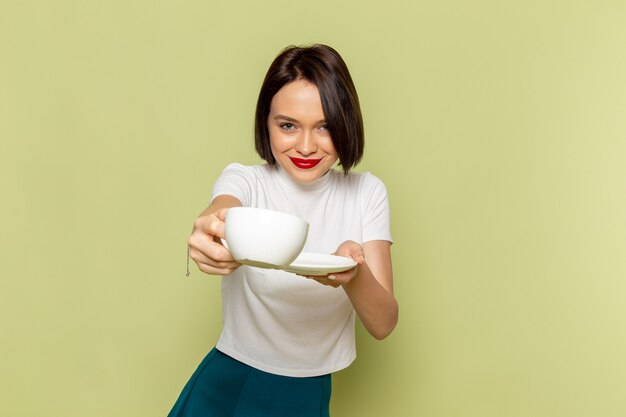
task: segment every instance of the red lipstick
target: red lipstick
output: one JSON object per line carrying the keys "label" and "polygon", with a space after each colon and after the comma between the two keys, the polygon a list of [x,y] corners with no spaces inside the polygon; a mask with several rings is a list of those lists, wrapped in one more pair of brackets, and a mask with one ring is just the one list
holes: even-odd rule
{"label": "red lipstick", "polygon": [[322,159],[303,159],[299,158],[289,157],[293,164],[297,167],[303,169],[310,169],[315,167],[321,160]]}

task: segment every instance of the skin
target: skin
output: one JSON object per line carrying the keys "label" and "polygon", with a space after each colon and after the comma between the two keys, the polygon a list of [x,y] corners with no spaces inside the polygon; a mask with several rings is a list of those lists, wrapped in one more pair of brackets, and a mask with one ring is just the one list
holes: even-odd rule
{"label": "skin", "polygon": [[[294,180],[304,183],[315,181],[325,174],[336,163],[338,156],[325,123],[319,92],[315,85],[305,80],[297,80],[284,86],[273,98],[267,123],[270,136],[271,151],[277,162]],[[389,335],[397,324],[398,316],[398,305],[393,293],[393,278],[390,245],[389,241],[369,241],[361,245],[352,241],[345,241],[336,249],[335,255],[349,257],[357,262],[357,266],[347,271],[324,276],[305,277],[321,284],[344,289],[360,319],[370,334],[377,339],[382,339]],[[204,210],[196,220],[189,241],[190,255],[202,272],[215,275],[226,275],[236,270],[240,265],[218,239],[224,237],[226,210],[231,207],[241,206],[241,202],[235,197],[224,195],[216,197],[210,206]],[[309,169],[301,169],[294,165],[289,157],[308,159],[321,159],[319,164]]]}

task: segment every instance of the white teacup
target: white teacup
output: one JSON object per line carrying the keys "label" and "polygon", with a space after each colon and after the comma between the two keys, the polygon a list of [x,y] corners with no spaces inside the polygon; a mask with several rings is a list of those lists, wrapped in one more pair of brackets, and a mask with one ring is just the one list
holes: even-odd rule
{"label": "white teacup", "polygon": [[285,213],[264,209],[248,207],[235,207],[228,209],[226,214],[225,227],[226,246],[237,261],[243,264],[267,268],[282,268],[292,263],[301,252],[306,242],[309,224],[301,218]]}

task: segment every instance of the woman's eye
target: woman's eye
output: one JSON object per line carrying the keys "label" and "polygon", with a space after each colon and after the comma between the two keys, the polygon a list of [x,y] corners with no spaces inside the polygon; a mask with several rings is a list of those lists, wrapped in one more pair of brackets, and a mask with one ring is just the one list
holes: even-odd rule
{"label": "woman's eye", "polygon": [[319,128],[319,130],[326,132],[328,132],[329,129],[327,124],[322,124]]}
{"label": "woman's eye", "polygon": [[295,127],[295,125],[291,123],[282,123],[279,125],[281,129],[288,130],[293,130]]}

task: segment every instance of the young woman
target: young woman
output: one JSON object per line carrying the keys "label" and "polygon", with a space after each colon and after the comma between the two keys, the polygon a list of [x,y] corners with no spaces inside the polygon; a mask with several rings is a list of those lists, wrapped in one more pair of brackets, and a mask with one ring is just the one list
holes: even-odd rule
{"label": "young woman", "polygon": [[[307,47],[288,47],[271,64],[261,88],[256,110],[255,133],[256,150],[267,164],[251,166],[229,164],[215,183],[211,204],[196,220],[189,242],[190,256],[204,273],[222,275],[223,329],[217,345],[200,364],[170,413],[170,417],[193,416],[315,417],[328,416],[331,387],[330,374],[348,367],[356,356],[354,329],[356,314],[372,336],[381,340],[391,333],[397,322],[398,306],[393,294],[388,199],[384,184],[372,174],[349,172],[362,158],[364,144],[362,120],[357,93],[345,63],[335,50],[324,44]],[[228,208],[237,206],[259,207],[294,214],[309,222],[309,234],[304,251],[350,257],[358,264],[348,271],[324,276],[305,277],[278,270],[256,268],[239,264],[219,241],[224,235],[224,220]],[[342,170],[333,169],[337,161]]]}

